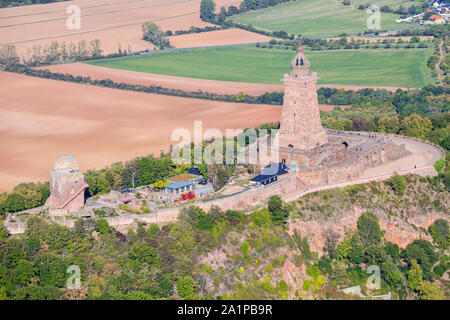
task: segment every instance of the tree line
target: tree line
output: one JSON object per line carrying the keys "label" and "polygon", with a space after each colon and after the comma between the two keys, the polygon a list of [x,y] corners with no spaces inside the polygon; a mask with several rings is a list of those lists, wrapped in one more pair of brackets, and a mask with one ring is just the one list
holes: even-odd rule
{"label": "tree line", "polygon": [[153,85],[149,86],[125,83],[119,83],[109,79],[96,80],[89,77],[78,76],[74,76],[70,74],[57,73],[46,70],[36,70],[23,65],[16,64],[14,65],[7,66],[5,70],[11,72],[37,77],[62,81],[86,84],[123,90],[160,94],[172,96],[194,98],[228,102],[244,103],[257,104],[264,104],[281,105],[283,94],[279,92],[266,93],[260,96],[252,96],[242,93],[236,95],[228,94],[222,94],[210,93],[206,91],[188,91],[161,87]]}
{"label": "tree line", "polygon": [[[349,42],[346,36],[339,39],[315,39],[301,38],[302,44],[305,46],[310,47],[312,51],[330,50],[353,49],[391,49],[393,48],[398,49],[403,48],[407,49],[420,48],[428,48],[428,43],[420,41],[420,38],[413,36],[410,41],[405,41],[400,38],[396,41],[393,39],[385,39],[383,40],[379,39],[375,44],[368,40],[367,41],[358,39],[358,40],[351,39]],[[262,44],[258,42],[256,45],[257,48],[275,48],[289,50],[297,50],[298,41],[282,41],[280,40],[272,39],[267,43]]]}
{"label": "tree line", "polygon": [[252,10],[256,10],[274,6],[297,0],[244,0],[240,3],[239,8],[233,5],[226,8],[222,6],[218,15],[215,13],[216,5],[214,0],[202,0],[200,6],[200,18],[205,21],[216,21],[219,23],[223,23],[227,17],[238,14],[247,12]]}
{"label": "tree line", "polygon": [[131,54],[131,49],[129,46],[128,50],[124,50],[119,46],[117,53],[102,55],[103,51],[101,48],[101,41],[97,39],[94,39],[89,42],[82,40],[77,43],[71,41],[70,43],[53,41],[49,44],[43,46],[41,45],[34,45],[21,57],[18,56],[16,48],[14,45],[7,45],[0,48],[0,64],[11,66],[21,64],[32,67],[35,66],[46,65],[63,61],[82,61],[109,58],[114,58],[124,56]]}

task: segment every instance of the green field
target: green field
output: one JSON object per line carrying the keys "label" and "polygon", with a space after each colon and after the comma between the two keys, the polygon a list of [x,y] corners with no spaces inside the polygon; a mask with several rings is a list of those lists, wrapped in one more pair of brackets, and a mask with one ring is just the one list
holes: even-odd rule
{"label": "green field", "polygon": [[[235,22],[245,24],[250,24],[260,29],[278,31],[283,30],[289,33],[301,34],[307,37],[332,36],[338,35],[344,33],[352,34],[367,31],[367,19],[372,15],[363,10],[357,10],[357,4],[352,2],[352,6],[345,6],[338,1],[334,0],[301,0],[299,1],[285,4],[275,7],[268,8],[233,16],[229,18]],[[381,30],[407,28],[407,25],[395,23],[395,20],[399,18],[399,15],[386,13],[381,13]],[[411,6],[412,2],[407,0],[380,0],[378,1],[356,1],[360,4],[373,3],[381,6],[388,4],[392,9],[397,9],[401,3],[405,7]]]}
{"label": "green field", "polygon": [[[295,55],[295,51],[280,49],[264,49],[251,46],[231,46],[214,48],[182,50],[178,51],[154,53],[149,55],[92,61],[88,64],[106,67],[151,73],[185,77],[216,80],[261,83],[280,83],[284,73],[289,72],[289,64]],[[420,49],[371,49],[323,51],[307,51],[306,53],[311,62],[312,70],[320,75],[319,84],[338,84],[378,86],[419,87],[431,83],[430,71],[426,64],[427,59],[432,53],[432,48]]]}

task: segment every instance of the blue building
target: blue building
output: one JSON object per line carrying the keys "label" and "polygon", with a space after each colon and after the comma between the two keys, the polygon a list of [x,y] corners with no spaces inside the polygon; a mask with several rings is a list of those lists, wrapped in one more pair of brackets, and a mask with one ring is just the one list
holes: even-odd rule
{"label": "blue building", "polygon": [[260,185],[267,185],[274,182],[278,181],[278,177],[286,174],[289,173],[287,164],[281,163],[274,163],[269,165],[262,169],[261,173],[257,175],[257,176],[250,180],[251,183],[254,183]]}

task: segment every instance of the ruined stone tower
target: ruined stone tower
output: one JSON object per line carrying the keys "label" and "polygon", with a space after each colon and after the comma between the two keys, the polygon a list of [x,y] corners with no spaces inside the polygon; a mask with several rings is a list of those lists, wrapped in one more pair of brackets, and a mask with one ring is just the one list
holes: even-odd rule
{"label": "ruined stone tower", "polygon": [[76,161],[73,156],[66,156],[58,159],[55,164],[54,169],[50,170],[50,196],[46,203],[50,210],[50,215],[62,215],[80,210],[84,204],[85,198],[84,194],[85,190],[88,186],[82,173],[79,169]]}
{"label": "ruined stone tower", "polygon": [[300,41],[297,49],[297,53],[291,64],[291,73],[284,76],[285,91],[284,100],[279,133],[279,144],[280,150],[293,149],[295,150],[308,151],[318,146],[326,144],[329,141],[327,135],[321,124],[316,89],[316,83],[319,78],[316,73],[310,73],[310,64],[304,53],[303,47]]}

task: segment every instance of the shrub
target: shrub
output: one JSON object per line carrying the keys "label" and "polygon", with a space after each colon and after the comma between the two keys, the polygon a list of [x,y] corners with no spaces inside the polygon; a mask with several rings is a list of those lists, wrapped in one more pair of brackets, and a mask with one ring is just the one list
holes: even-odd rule
{"label": "shrub", "polygon": [[441,159],[437,161],[434,165],[435,170],[439,173],[441,172],[445,165],[445,158],[441,158]]}
{"label": "shrub", "polygon": [[194,295],[196,286],[195,283],[194,279],[190,276],[185,276],[180,278],[179,278],[176,283],[177,287],[177,291],[179,296],[186,299],[192,298]]}
{"label": "shrub", "polygon": [[405,177],[395,174],[393,177],[388,180],[389,185],[390,185],[393,190],[395,194],[400,196],[404,195],[404,192],[406,188],[406,181]]}
{"label": "shrub", "polygon": [[361,241],[366,247],[372,244],[377,245],[380,243],[382,234],[377,218],[371,213],[366,212],[362,214],[358,220],[357,225],[358,233]]}
{"label": "shrub", "polygon": [[112,229],[109,225],[106,219],[101,219],[97,220],[97,231],[103,234],[110,232]]}
{"label": "shrub", "polygon": [[434,241],[442,248],[445,249],[449,247],[450,239],[449,225],[446,219],[438,219],[431,225],[430,225],[429,229],[428,229],[432,236]]}

